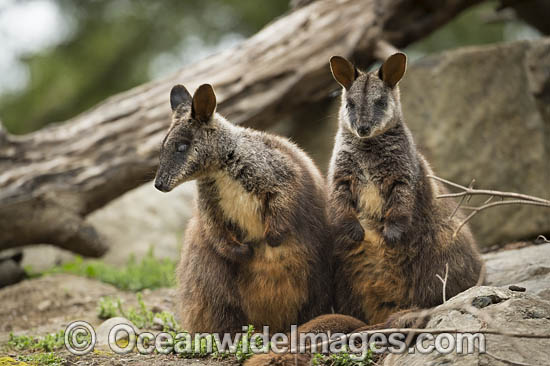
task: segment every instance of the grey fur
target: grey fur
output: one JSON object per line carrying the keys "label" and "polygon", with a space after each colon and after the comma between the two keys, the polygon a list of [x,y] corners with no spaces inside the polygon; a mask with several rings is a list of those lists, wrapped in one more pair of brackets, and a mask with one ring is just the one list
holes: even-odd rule
{"label": "grey fur", "polygon": [[[326,286],[330,281],[331,233],[327,218],[326,205],[327,198],[325,185],[319,171],[305,153],[284,138],[233,125],[218,114],[214,114],[210,120],[202,123],[194,118],[191,98],[179,87],[180,95],[170,99],[182,102],[174,108],[173,122],[161,148],[160,163],[156,181],[156,187],[166,192],[185,181],[196,180],[199,192],[197,209],[186,232],[179,270],[183,326],[191,332],[238,331],[244,325],[255,322],[255,326],[272,325],[272,331],[286,330],[289,325],[306,321],[329,310],[331,295]],[[249,221],[232,216],[233,210],[240,213],[241,205],[249,205],[255,210],[254,202],[260,202]],[[270,311],[264,316],[255,304],[267,304],[275,308],[280,304],[280,311]],[[262,231],[253,228],[256,216],[261,222]],[[237,192],[241,197],[227,197],[228,192]],[[290,293],[284,293],[288,284]],[[243,215],[251,214],[245,209]]]}
{"label": "grey fur", "polygon": [[456,239],[450,238],[461,217],[460,213],[449,221],[453,208],[451,203],[436,199],[436,195],[445,192],[444,188],[425,176],[433,173],[425,158],[417,151],[413,138],[403,119],[398,86],[391,87],[381,79],[381,71],[364,73],[356,70],[356,78],[348,90],[343,89],[342,102],[339,114],[339,127],[329,170],[329,180],[332,219],[338,239],[336,279],[336,311],[355,316],[367,322],[383,322],[391,312],[412,307],[429,307],[442,303],[442,285],[435,275],[445,273],[445,264],[449,265],[449,277],[446,290],[448,298],[476,284],[482,270],[482,264],[474,240],[468,227],[463,228]]}

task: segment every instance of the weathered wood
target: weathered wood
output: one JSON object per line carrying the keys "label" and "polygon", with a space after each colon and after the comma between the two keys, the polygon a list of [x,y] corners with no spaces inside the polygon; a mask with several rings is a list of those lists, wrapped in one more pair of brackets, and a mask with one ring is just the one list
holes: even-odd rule
{"label": "weathered wood", "polygon": [[443,24],[465,8],[481,0],[448,0],[444,2],[433,0],[320,0],[295,10],[270,24],[257,34],[238,46],[188,66],[167,78],[149,83],[110,98],[94,108],[66,122],[23,136],[12,136],[0,131],[0,249],[35,243],[50,243],[85,255],[96,256],[103,254],[108,247],[85,220],[86,215],[127,191],[153,178],[157,163],[159,145],[170,121],[168,97],[171,86],[177,83],[185,84],[192,92],[200,83],[209,82],[215,86],[221,112],[233,122],[258,128],[267,128],[306,104],[322,101],[337,87],[330,75],[327,61],[331,55],[343,55],[367,66],[373,61],[377,42],[384,40],[397,47],[402,47],[422,37]]}

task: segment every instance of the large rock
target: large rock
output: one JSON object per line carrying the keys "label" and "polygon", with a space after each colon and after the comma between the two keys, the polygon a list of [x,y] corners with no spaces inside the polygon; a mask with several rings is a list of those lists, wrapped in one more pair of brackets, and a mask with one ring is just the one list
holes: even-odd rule
{"label": "large rock", "polygon": [[[477,187],[481,188],[518,192],[550,199],[550,165],[550,38],[540,40],[516,42],[486,46],[462,48],[423,58],[411,65],[401,85],[401,91],[404,115],[420,149],[425,153],[438,176],[466,185],[475,177]],[[538,234],[550,233],[550,210],[538,207],[511,206],[491,209],[479,214],[470,222],[481,247],[517,240],[535,238]]]}
{"label": "large rock", "polygon": [[[447,303],[436,308],[426,328],[435,329],[443,329],[447,328],[469,330],[491,329],[500,331],[527,334],[547,334],[550,327],[550,302],[529,293],[516,292],[505,289],[493,287],[474,287],[450,299]],[[511,338],[503,335],[485,334],[486,353],[458,354],[454,352],[447,354],[441,354],[435,351],[428,354],[421,354],[417,352],[413,354],[391,355],[385,359],[384,365],[391,366],[458,365],[476,365],[497,366],[509,364],[520,365],[548,365],[548,350],[550,346],[550,339],[522,338]]]}
{"label": "large rock", "polygon": [[127,193],[106,207],[95,212],[88,219],[110,243],[111,248],[104,258],[108,263],[122,263],[132,254],[139,258],[152,247],[156,256],[179,259],[179,250],[186,225],[192,213],[196,191],[196,186],[194,182],[183,184],[167,194],[154,189],[152,182]]}
{"label": "large rock", "polygon": [[[160,192],[153,187],[152,183],[148,183],[125,194],[104,207],[91,214],[88,219],[98,230],[110,245],[110,249],[102,259],[108,263],[115,264],[124,264],[132,254],[137,259],[142,257],[152,248],[156,257],[178,259],[182,238],[186,225],[192,213],[196,191],[195,182],[190,182],[181,185],[168,194]],[[67,251],[51,246],[37,245],[24,248],[23,266],[31,266],[33,271],[40,271],[50,268],[56,264],[71,260],[75,256]]]}
{"label": "large rock", "polygon": [[550,244],[543,244],[545,245],[531,246],[519,249],[488,253],[483,256],[486,264],[487,272],[486,284],[493,286],[504,286],[513,285],[525,288],[528,292],[550,301]]}

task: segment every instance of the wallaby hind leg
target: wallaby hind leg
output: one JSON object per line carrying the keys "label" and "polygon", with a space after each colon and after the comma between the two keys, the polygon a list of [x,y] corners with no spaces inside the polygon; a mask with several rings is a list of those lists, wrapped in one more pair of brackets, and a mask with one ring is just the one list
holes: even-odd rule
{"label": "wallaby hind leg", "polygon": [[[362,321],[350,316],[338,314],[325,314],[317,317],[305,323],[298,328],[298,333],[312,333],[316,334],[321,333],[349,333],[358,328],[367,325]],[[273,351],[266,354],[255,355],[245,363],[245,366],[261,366],[265,365],[290,366],[295,366],[310,365],[312,354],[308,352],[304,353],[291,353],[277,354]],[[309,341],[305,344],[309,347]]]}

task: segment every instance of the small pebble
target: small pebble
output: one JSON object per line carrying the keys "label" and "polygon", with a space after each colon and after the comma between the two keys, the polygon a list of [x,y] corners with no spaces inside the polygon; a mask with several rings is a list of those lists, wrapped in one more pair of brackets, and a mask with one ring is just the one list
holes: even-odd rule
{"label": "small pebble", "polygon": [[473,299],[472,303],[472,307],[473,306],[479,309],[486,307],[490,305],[499,303],[505,300],[496,295],[488,295],[486,296],[479,296]]}
{"label": "small pebble", "polygon": [[53,303],[49,300],[45,300],[41,302],[37,305],[37,309],[40,311],[43,311],[49,308],[52,304]]}
{"label": "small pebble", "polygon": [[527,288],[519,286],[515,285],[510,285],[508,288],[509,290],[519,292],[525,292]]}

